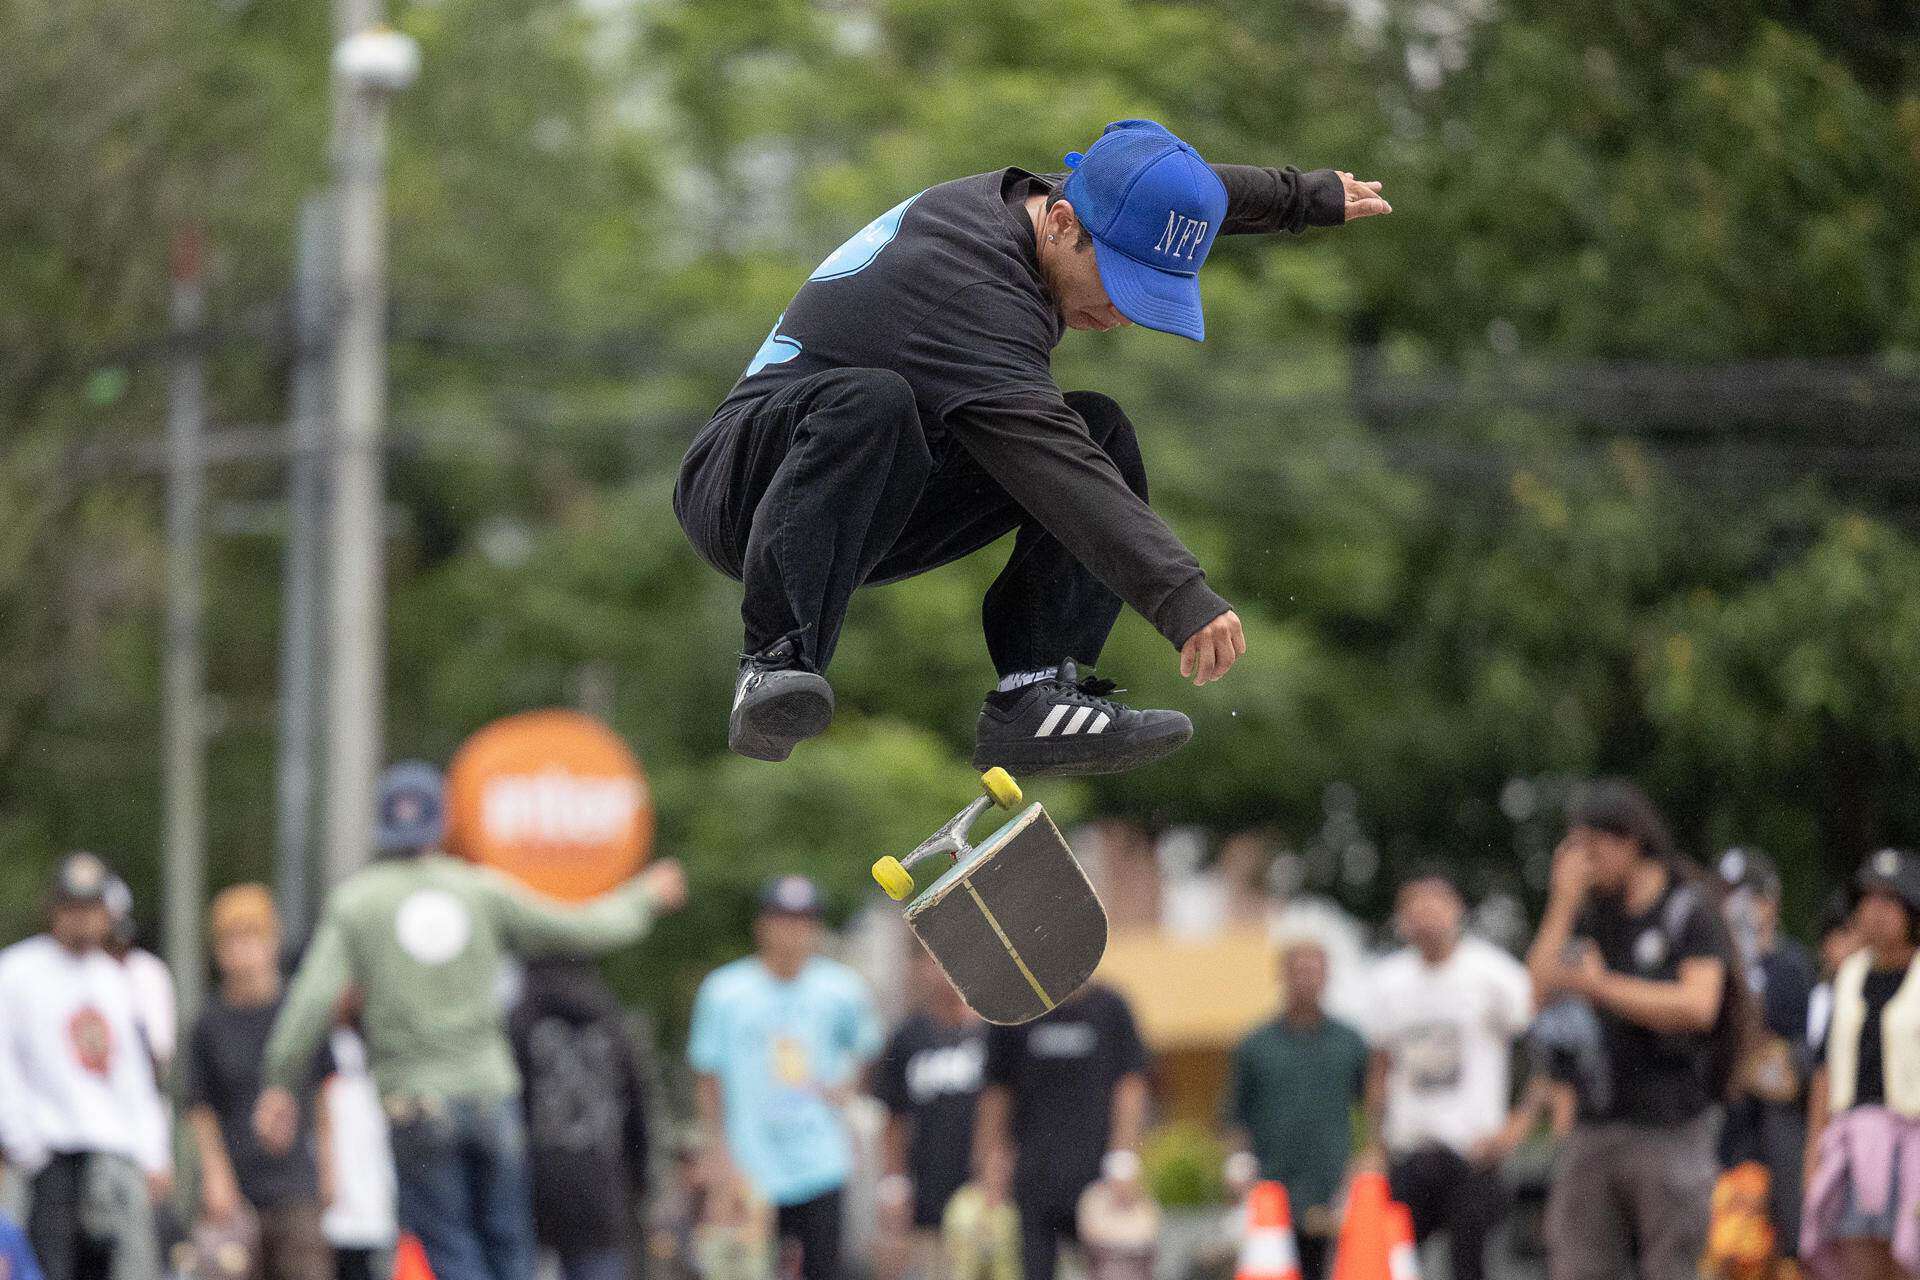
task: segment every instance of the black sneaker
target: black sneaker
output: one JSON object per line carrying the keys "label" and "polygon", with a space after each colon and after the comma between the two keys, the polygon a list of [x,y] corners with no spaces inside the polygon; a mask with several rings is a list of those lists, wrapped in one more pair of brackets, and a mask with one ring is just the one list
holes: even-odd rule
{"label": "black sneaker", "polygon": [[785,761],[797,743],[825,731],[831,721],[835,705],[831,686],[799,654],[791,639],[784,639],[761,653],[742,656],[729,723],[729,748],[742,756],[767,761]]}
{"label": "black sneaker", "polygon": [[1011,691],[989,693],[977,722],[973,767],[983,770],[997,765],[1020,777],[1075,776],[1118,773],[1157,761],[1187,743],[1193,731],[1189,718],[1175,710],[1133,710],[1107,696],[1119,691],[1112,681],[1080,675],[1072,661],[1063,662],[1054,675]]}

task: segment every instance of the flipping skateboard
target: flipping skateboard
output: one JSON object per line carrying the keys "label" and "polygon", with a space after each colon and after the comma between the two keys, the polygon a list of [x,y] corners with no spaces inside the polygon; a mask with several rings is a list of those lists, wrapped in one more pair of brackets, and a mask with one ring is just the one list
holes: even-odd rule
{"label": "flipping skateboard", "polygon": [[[967,1004],[988,1022],[1011,1026],[1041,1017],[1079,989],[1092,975],[1104,953],[1108,933],[1105,911],[1069,846],[1041,804],[1030,804],[977,846],[968,843],[968,831],[990,806],[1014,811],[1024,801],[1020,788],[1003,769],[993,768],[981,776],[983,793],[905,858],[883,857],[873,865],[873,876],[892,899],[906,902],[905,919]],[[945,854],[944,873],[917,893],[912,867]]]}

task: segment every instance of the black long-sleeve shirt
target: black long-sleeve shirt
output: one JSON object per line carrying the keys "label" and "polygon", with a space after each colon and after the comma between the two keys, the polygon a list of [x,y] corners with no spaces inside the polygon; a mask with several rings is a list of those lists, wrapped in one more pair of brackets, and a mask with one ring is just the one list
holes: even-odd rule
{"label": "black long-sleeve shirt", "polygon": [[[896,205],[835,250],[803,285],[717,413],[726,414],[791,382],[831,368],[885,368],[901,374],[912,388],[930,444],[957,440],[997,482],[1094,573],[1177,647],[1230,606],[1209,587],[1196,558],[1144,500],[1131,491],[1051,378],[1051,353],[1063,334],[1063,323],[1041,273],[1027,198],[1052,191],[1065,174],[1042,176],[1011,168],[942,183]],[[1220,234],[1291,232],[1344,221],[1344,190],[1334,171],[1214,165],[1228,192],[1228,210]]]}

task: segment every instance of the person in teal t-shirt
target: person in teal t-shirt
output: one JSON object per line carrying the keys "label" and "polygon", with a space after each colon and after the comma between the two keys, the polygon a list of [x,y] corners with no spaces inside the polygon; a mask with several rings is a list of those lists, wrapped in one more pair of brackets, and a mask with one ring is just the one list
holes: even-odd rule
{"label": "person in teal t-shirt", "polygon": [[865,984],[851,969],[816,954],[820,937],[820,894],[804,876],[784,876],[764,888],[755,925],[756,953],[708,974],[695,999],[688,1051],[707,1148],[709,1186],[729,1195],[747,1190],[776,1208],[780,1240],[799,1246],[802,1280],[833,1280],[840,1268],[841,1190],[851,1170],[851,1141],[842,1111],[865,1064],[879,1049],[880,1031]]}
{"label": "person in teal t-shirt", "polygon": [[1321,1004],[1329,969],[1325,950],[1318,941],[1298,940],[1282,945],[1279,955],[1285,994],[1281,1015],[1247,1035],[1233,1054],[1226,1103],[1227,1123],[1241,1134],[1258,1162],[1260,1177],[1285,1184],[1296,1222],[1303,1280],[1321,1280],[1334,1223],[1332,1211],[1354,1151],[1354,1108],[1363,1100],[1369,1056],[1363,1037],[1353,1028],[1326,1015]]}

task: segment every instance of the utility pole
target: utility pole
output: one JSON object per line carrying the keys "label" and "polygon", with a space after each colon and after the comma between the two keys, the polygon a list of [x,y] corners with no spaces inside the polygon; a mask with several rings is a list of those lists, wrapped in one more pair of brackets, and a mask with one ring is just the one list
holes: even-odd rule
{"label": "utility pole", "polygon": [[333,554],[329,601],[325,869],[330,884],[343,880],[367,860],[375,821],[375,783],[383,752],[385,614],[382,439],[386,383],[385,336],[386,307],[385,138],[388,97],[411,82],[418,68],[418,49],[411,40],[381,26],[383,0],[335,0],[337,42],[332,63],[335,100],[333,153],[339,230],[340,296],[336,310],[334,431],[329,452],[330,544]]}
{"label": "utility pole", "polygon": [[182,1015],[191,1019],[201,1001],[203,965],[201,921],[205,896],[205,780],[204,663],[201,626],[203,595],[200,546],[205,500],[205,462],[202,447],[207,411],[202,345],[205,310],[202,233],[195,227],[176,232],[170,253],[172,352],[168,384],[166,515],[166,624],[163,660],[164,733],[165,889],[165,949],[175,980]]}
{"label": "utility pole", "polygon": [[276,886],[279,909],[289,942],[303,942],[311,923],[313,822],[316,793],[316,709],[323,509],[321,468],[330,395],[330,310],[335,300],[334,229],[330,200],[318,196],[302,204],[292,307],[296,357],[291,382],[291,417],[286,430],[288,453],[288,526],[284,557],[277,779]]}

